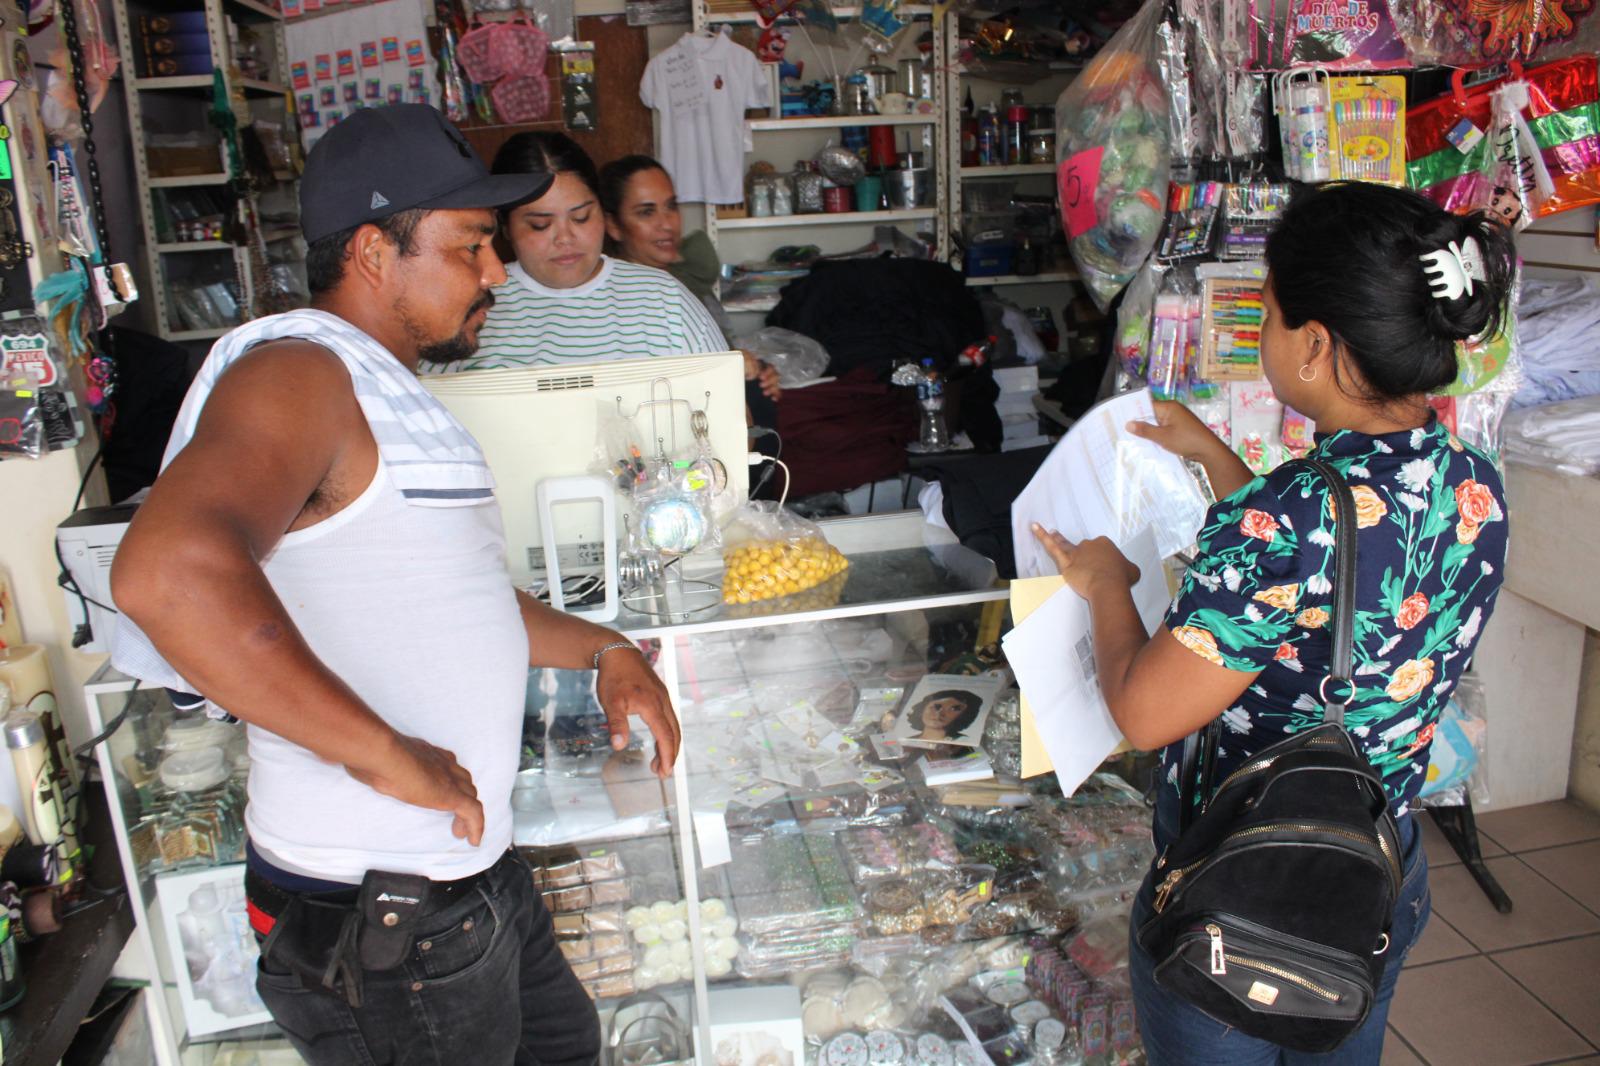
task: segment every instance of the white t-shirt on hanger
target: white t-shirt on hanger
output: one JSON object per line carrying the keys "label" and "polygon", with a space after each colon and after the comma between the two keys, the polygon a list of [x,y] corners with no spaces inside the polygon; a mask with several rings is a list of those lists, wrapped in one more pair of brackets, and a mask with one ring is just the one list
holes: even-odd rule
{"label": "white t-shirt on hanger", "polygon": [[641,101],[661,113],[659,159],[673,180],[679,201],[730,204],[743,202],[744,156],[754,145],[743,120],[747,108],[771,107],[767,73],[754,53],[719,33],[709,37],[689,33],[648,63],[640,86]]}

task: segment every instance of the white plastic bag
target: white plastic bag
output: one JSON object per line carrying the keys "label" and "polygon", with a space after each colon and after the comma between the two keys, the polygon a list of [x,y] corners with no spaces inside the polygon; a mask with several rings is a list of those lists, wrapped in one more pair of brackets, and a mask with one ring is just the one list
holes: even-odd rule
{"label": "white plastic bag", "polygon": [[781,385],[786,388],[794,388],[813,382],[825,374],[830,358],[828,352],[818,341],[794,331],[778,327],[765,327],[757,331],[737,339],[737,346],[752,353],[778,371]]}

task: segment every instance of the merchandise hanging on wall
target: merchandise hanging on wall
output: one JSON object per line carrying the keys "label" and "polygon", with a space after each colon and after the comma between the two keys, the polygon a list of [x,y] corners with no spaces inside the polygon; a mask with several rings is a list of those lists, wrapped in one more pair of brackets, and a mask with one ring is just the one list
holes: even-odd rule
{"label": "merchandise hanging on wall", "polygon": [[424,103],[443,108],[435,60],[427,45],[428,36],[421,5],[403,0],[387,0],[312,19],[290,20],[284,28],[287,58],[302,140],[307,151],[337,122],[362,107],[391,103]]}
{"label": "merchandise hanging on wall", "polygon": [[1459,85],[1450,93],[1411,109],[1407,116],[1407,183],[1448,209],[1488,208],[1515,224],[1600,201],[1600,67],[1594,55],[1556,61],[1466,88]]}
{"label": "merchandise hanging on wall", "polygon": [[597,128],[599,112],[594,46],[591,41],[562,42],[558,49],[560,54],[563,121],[568,128],[577,131],[591,131]]}

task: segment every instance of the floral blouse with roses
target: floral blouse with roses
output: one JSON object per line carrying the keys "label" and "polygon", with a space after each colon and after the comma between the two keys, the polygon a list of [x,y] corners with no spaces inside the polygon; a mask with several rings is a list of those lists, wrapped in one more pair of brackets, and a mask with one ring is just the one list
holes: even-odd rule
{"label": "floral blouse with roses", "polygon": [[[1347,709],[1346,724],[1384,780],[1395,814],[1403,814],[1423,783],[1434,726],[1496,602],[1507,548],[1507,526],[1501,481],[1493,462],[1435,422],[1421,429],[1374,437],[1347,431],[1319,437],[1312,453],[1340,469],[1351,486],[1357,509],[1358,575],[1354,649],[1356,696]],[[1322,720],[1318,689],[1327,672],[1331,650],[1332,504],[1321,478],[1301,467],[1285,465],[1211,508],[1196,558],[1165,621],[1180,642],[1216,664],[1259,675],[1237,704],[1223,713],[1217,781],[1251,755]],[[1176,788],[1181,744],[1164,752],[1167,782]]]}

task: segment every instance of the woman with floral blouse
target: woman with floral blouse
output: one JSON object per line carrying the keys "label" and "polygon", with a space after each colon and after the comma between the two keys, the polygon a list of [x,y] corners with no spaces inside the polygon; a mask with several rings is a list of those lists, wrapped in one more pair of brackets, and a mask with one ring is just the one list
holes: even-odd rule
{"label": "woman with floral blouse", "polygon": [[[1454,217],[1412,192],[1353,182],[1302,193],[1269,239],[1261,344],[1264,374],[1282,402],[1313,419],[1319,430],[1313,453],[1342,472],[1356,499],[1358,566],[1354,632],[1357,693],[1346,711],[1346,725],[1384,780],[1404,850],[1404,879],[1391,933],[1392,948],[1378,996],[1363,1027],[1335,1052],[1319,1056],[1290,1052],[1225,1027],[1157,985],[1149,956],[1132,942],[1131,971],[1140,1026],[1151,1066],[1292,1063],[1377,1064],[1381,1054],[1388,1006],[1403,960],[1430,915],[1426,865],[1411,808],[1424,780],[1434,726],[1495,604],[1506,552],[1508,523],[1496,465],[1437,422],[1426,396],[1457,377],[1456,343],[1499,328],[1515,260],[1507,232],[1488,216]],[[1130,591],[1138,572],[1108,540],[1072,545],[1053,532],[1035,529],[1071,587],[1091,602],[1099,679],[1112,714],[1130,743],[1145,750],[1166,746],[1154,827],[1158,855],[1177,837],[1181,739],[1220,716],[1224,728],[1214,781],[1274,742],[1322,721],[1318,687],[1329,671],[1334,536],[1331,499],[1317,475],[1296,465],[1256,478],[1229,449],[1179,404],[1157,404],[1158,424],[1135,424],[1130,430],[1204,466],[1217,495],[1180,593],[1153,638],[1141,627]],[[1134,931],[1152,915],[1152,878],[1147,877],[1133,908]]]}

